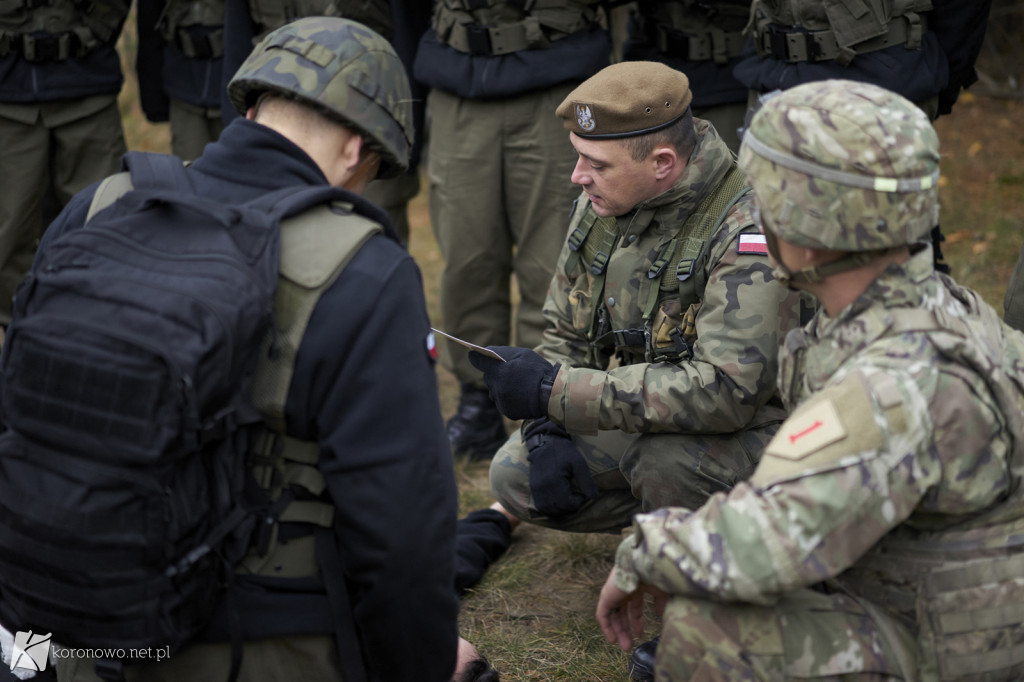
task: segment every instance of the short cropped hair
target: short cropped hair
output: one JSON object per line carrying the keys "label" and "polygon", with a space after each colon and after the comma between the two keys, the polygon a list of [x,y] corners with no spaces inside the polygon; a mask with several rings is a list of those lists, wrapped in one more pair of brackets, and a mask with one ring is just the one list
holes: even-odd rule
{"label": "short cropped hair", "polygon": [[671,145],[684,160],[689,158],[696,144],[696,133],[693,120],[692,110],[688,108],[679,119],[669,126],[660,130],[642,135],[621,138],[620,141],[629,152],[634,161],[640,162],[647,158],[658,145]]}

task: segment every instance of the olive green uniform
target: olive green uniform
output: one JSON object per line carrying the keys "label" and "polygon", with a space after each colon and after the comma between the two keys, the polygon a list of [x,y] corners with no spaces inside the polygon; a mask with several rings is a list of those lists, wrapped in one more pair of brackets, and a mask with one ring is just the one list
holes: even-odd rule
{"label": "olive green uniform", "polygon": [[74,194],[118,170],[121,156],[126,150],[117,99],[123,78],[115,44],[128,12],[128,4],[114,0],[100,0],[95,3],[76,3],[69,0],[51,0],[41,3],[11,1],[0,6],[0,196],[0,325],[10,322],[10,298],[30,266],[42,232]]}

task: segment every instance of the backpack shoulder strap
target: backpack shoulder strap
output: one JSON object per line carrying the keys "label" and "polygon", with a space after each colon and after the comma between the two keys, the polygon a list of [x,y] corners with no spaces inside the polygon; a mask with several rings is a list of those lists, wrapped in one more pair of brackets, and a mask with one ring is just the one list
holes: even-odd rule
{"label": "backpack shoulder strap", "polygon": [[[351,205],[335,202],[328,205],[316,206],[283,221],[281,225],[281,261],[280,276],[274,306],[276,335],[265,340],[254,389],[254,402],[271,428],[280,432],[285,430],[284,408],[293,374],[295,357],[313,311],[321,295],[337,278],[352,258],[369,239],[384,229],[380,224],[356,213],[350,212]],[[275,345],[274,353],[270,353],[270,343]]]}
{"label": "backpack shoulder strap", "polygon": [[130,151],[123,156],[121,162],[122,172],[109,176],[100,183],[94,195],[87,214],[87,224],[99,212],[110,206],[127,193],[136,188],[155,188],[177,189],[191,191],[193,187],[191,180],[185,170],[185,162],[173,155],[138,151]]}

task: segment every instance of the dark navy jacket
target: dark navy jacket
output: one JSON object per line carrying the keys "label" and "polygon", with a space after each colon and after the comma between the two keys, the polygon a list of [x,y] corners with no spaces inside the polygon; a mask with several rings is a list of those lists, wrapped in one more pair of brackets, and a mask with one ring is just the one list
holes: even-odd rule
{"label": "dark navy jacket", "polygon": [[[457,500],[449,446],[441,416],[436,378],[427,340],[430,332],[419,268],[395,240],[378,233],[361,248],[316,305],[297,355],[295,371],[285,407],[289,434],[321,443],[320,468],[337,509],[335,528],[355,618],[371,680],[448,682],[454,669],[457,630],[453,564]],[[267,127],[239,118],[190,167],[198,192],[224,202],[243,201],[286,186],[326,184],[324,174],[302,150]],[[326,601],[312,581],[277,579],[244,582],[238,598],[245,638],[323,633]],[[63,232],[81,227],[96,186],[76,195],[45,234],[40,250]],[[210,638],[227,636],[215,621]]]}
{"label": "dark navy jacket", "polygon": [[123,79],[120,58],[113,45],[99,47],[83,57],[49,62],[32,63],[15,54],[0,57],[0,102],[25,104],[82,98],[97,95],[109,94],[116,95],[122,87]]}

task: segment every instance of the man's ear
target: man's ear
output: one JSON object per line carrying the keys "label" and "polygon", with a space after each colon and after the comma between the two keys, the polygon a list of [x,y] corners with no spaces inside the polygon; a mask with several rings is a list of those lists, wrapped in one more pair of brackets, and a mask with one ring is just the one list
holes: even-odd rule
{"label": "man's ear", "polygon": [[677,170],[677,166],[680,162],[679,156],[675,149],[670,146],[658,146],[652,152],[652,157],[655,167],[655,176],[657,180],[661,180],[672,175]]}

